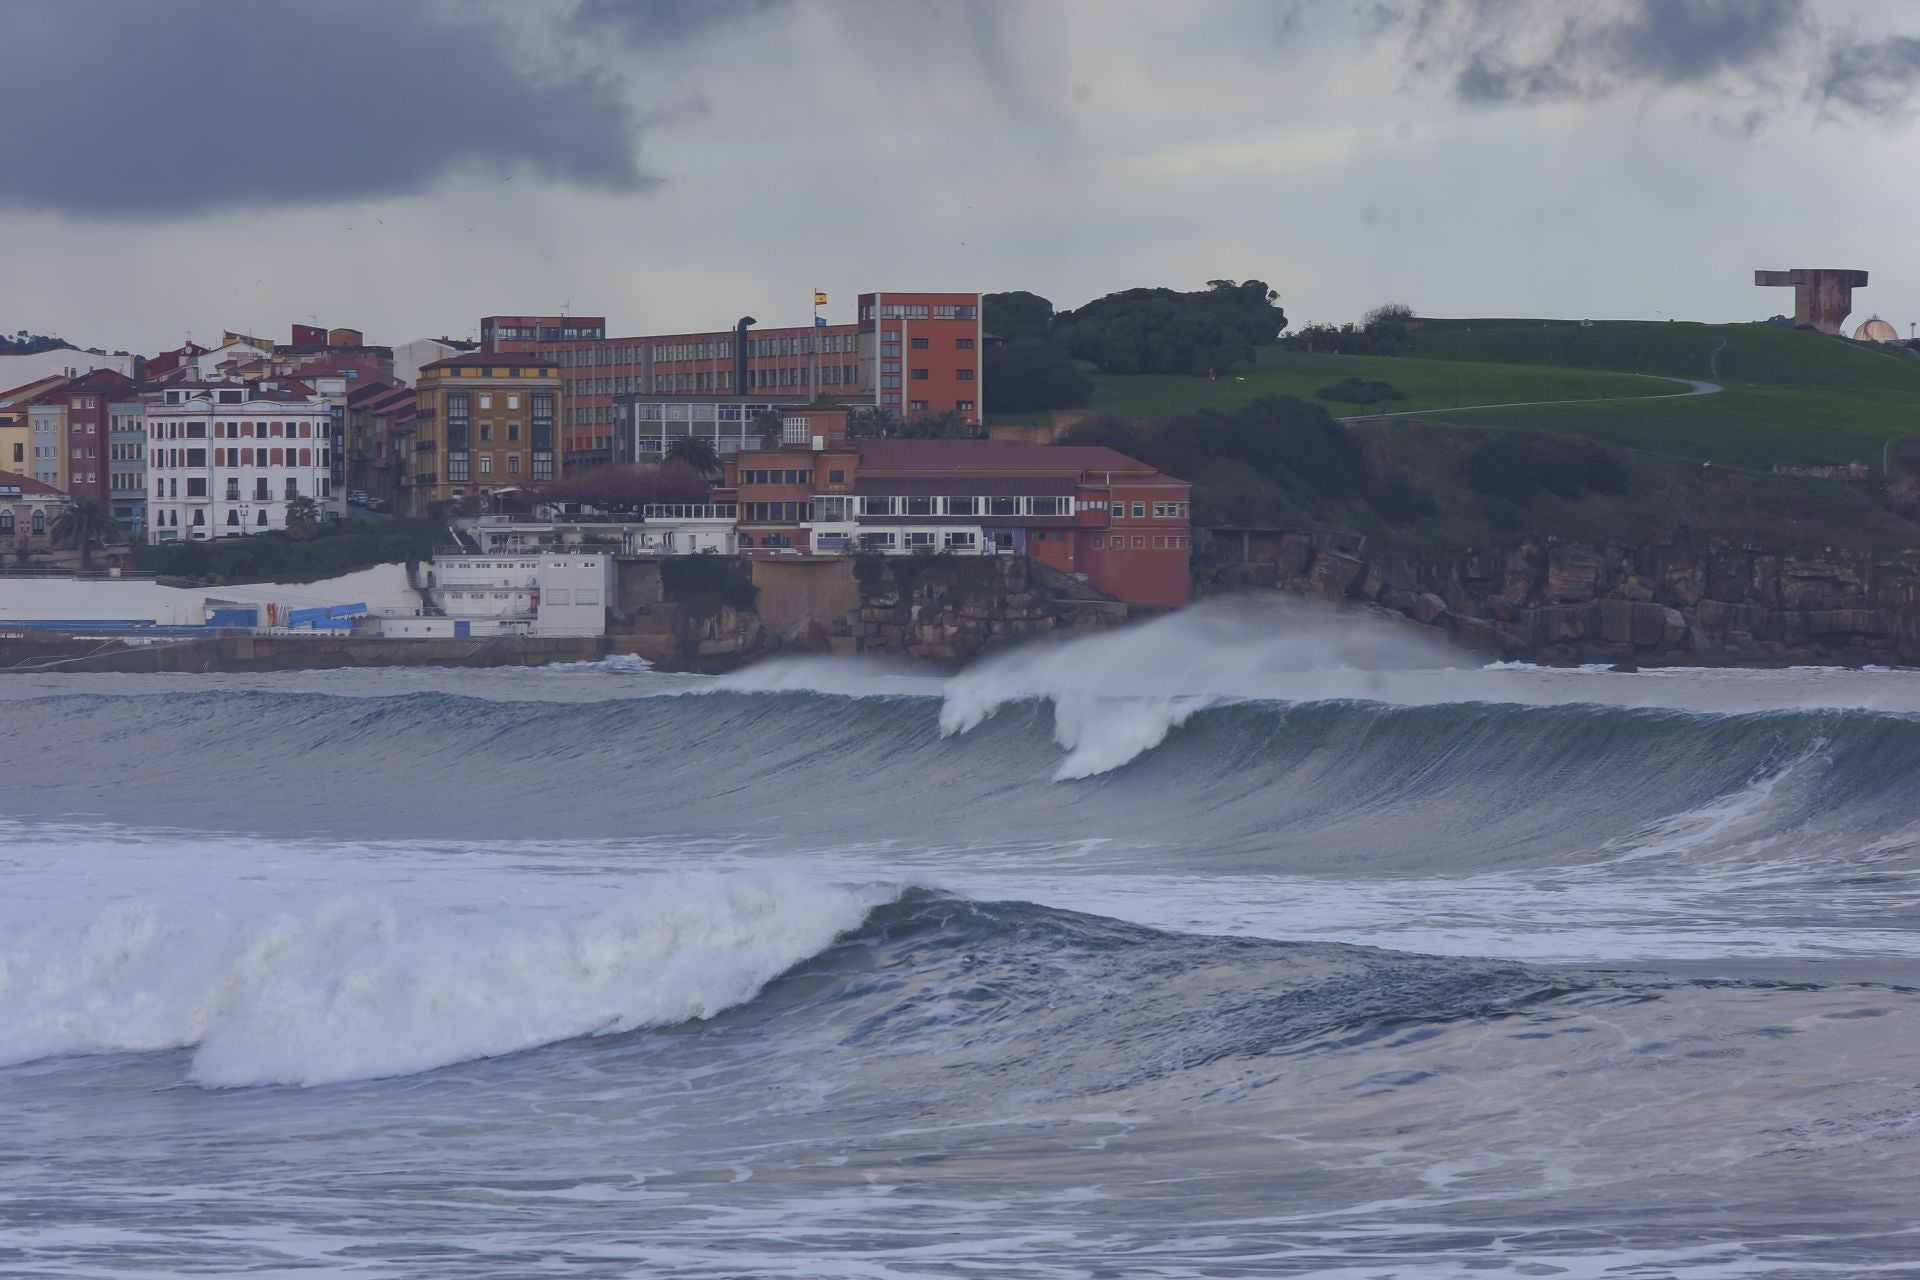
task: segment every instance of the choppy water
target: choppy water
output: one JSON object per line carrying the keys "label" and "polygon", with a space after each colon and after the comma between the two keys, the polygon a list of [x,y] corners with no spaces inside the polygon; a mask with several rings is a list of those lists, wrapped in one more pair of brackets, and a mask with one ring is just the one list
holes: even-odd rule
{"label": "choppy water", "polygon": [[258,677],[9,676],[0,682],[9,753],[0,776],[0,1275],[1057,1277],[1920,1276],[1920,673],[1843,671],[1607,673],[1462,668],[1398,632],[1343,620],[1218,610],[984,665],[950,682],[859,663],[780,663],[717,682],[616,664],[538,671],[335,672]]}

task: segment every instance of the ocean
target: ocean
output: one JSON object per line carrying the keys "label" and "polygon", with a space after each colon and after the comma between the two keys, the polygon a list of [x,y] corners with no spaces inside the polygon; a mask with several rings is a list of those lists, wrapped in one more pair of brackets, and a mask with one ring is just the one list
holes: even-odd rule
{"label": "ocean", "polygon": [[721,678],[656,673],[638,661],[520,670],[374,670],[247,675],[11,675],[0,683],[0,1275],[43,1277],[1369,1277],[1834,1277],[1920,1275],[1920,672],[1546,669],[1479,665],[1402,629],[1350,616],[1226,605],[986,661],[950,678],[861,660],[787,659]]}

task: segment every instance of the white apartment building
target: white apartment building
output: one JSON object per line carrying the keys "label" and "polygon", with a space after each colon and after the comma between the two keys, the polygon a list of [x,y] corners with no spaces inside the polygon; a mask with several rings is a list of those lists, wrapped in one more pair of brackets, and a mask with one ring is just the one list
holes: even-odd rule
{"label": "white apartment building", "polygon": [[288,504],[300,496],[325,504],[331,496],[331,450],[328,403],[321,397],[292,391],[276,380],[253,382],[186,382],[166,386],[147,411],[148,528],[150,541],[209,540],[285,529]]}

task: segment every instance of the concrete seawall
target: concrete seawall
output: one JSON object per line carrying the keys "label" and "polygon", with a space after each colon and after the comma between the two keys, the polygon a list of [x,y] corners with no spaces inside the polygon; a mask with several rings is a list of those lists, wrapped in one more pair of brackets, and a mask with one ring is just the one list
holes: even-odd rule
{"label": "concrete seawall", "polygon": [[0,672],[240,672],[396,666],[486,667],[596,661],[606,654],[605,642],[597,637],[542,638],[503,636],[462,639],[390,639],[347,637],[218,636],[139,644],[40,633],[17,638],[0,636]]}

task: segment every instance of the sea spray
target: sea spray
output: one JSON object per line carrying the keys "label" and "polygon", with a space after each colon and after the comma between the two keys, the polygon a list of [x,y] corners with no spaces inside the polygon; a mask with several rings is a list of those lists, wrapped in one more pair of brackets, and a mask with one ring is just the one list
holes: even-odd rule
{"label": "sea spray", "polygon": [[815,884],[777,871],[726,875],[682,873],[638,877],[616,903],[510,913],[397,906],[374,896],[335,897],[275,910],[211,911],[190,896],[109,905],[89,919],[13,920],[0,947],[0,1061],[18,1062],[56,1055],[193,1048],[192,1079],[208,1085],[317,1084],[409,1073],[568,1039],[703,1018],[751,997],[765,982],[855,926],[891,891]]}

